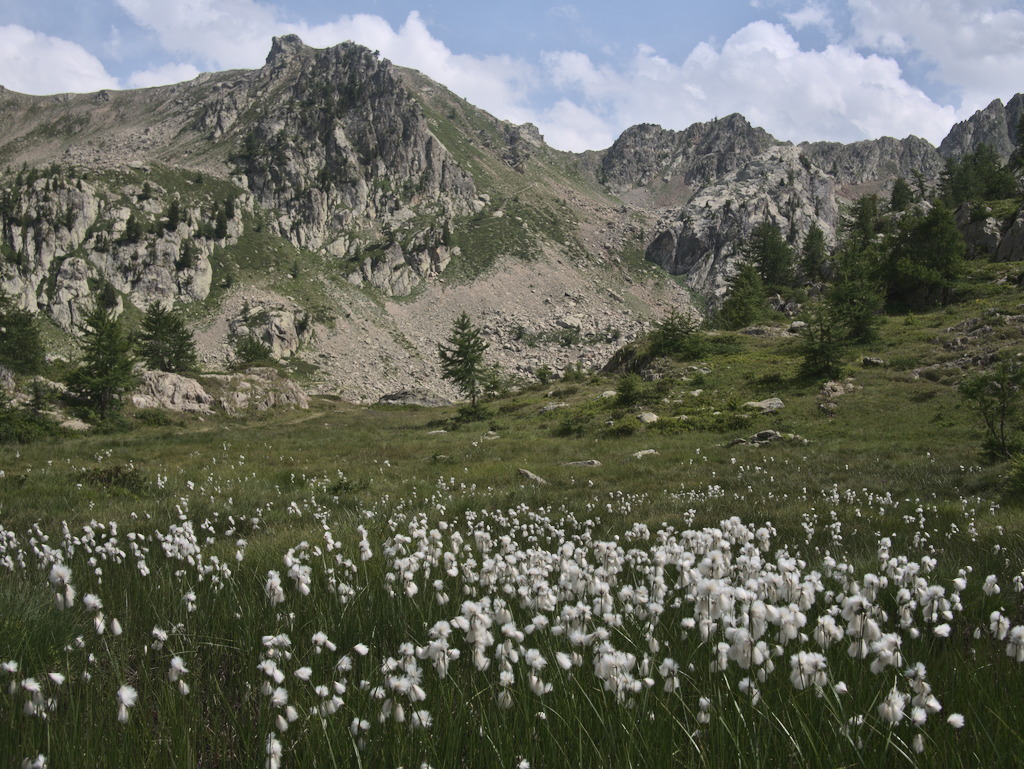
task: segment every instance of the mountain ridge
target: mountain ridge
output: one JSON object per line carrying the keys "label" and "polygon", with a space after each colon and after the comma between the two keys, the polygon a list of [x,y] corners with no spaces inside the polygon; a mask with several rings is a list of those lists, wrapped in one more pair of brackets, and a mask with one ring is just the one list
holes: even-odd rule
{"label": "mountain ridge", "polygon": [[0,89],[0,165],[4,202],[0,285],[70,333],[107,284],[129,314],[153,301],[190,307],[205,366],[227,366],[239,335],[256,334],[283,360],[297,366],[309,388],[358,400],[374,399],[415,379],[429,390],[455,396],[438,375],[434,351],[460,307],[479,307],[498,365],[528,379],[541,367],[598,366],[616,349],[670,310],[695,311],[691,295],[720,296],[739,259],[738,245],[766,215],[784,225],[795,242],[817,224],[833,244],[841,209],[865,192],[884,192],[899,177],[917,173],[921,185],[935,186],[947,158],[960,156],[1003,131],[1012,150],[1020,94],[999,112],[999,101],[953,129],[941,149],[915,137],[843,144],[781,142],[737,114],[675,131],[648,124],[628,128],[607,150],[571,154],[547,146],[536,127],[499,121],[419,72],[398,67],[353,42],[315,50],[293,35],[275,38],[263,68],[203,74],[188,83],[131,91],[35,97]]}

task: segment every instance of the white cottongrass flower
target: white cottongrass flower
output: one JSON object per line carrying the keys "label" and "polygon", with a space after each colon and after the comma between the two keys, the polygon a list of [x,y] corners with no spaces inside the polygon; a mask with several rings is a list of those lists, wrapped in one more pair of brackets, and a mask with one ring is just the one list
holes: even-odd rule
{"label": "white cottongrass flower", "polygon": [[965,724],[965,719],[963,715],[958,713],[955,713],[950,715],[947,719],[947,723],[955,729],[961,729]]}
{"label": "white cottongrass flower", "polygon": [[790,681],[797,690],[802,690],[812,685],[819,689],[827,685],[827,675],[826,671],[827,665],[826,658],[822,654],[811,652],[802,651],[790,657],[791,670]]}
{"label": "white cottongrass flower", "polygon": [[276,605],[285,601],[285,597],[279,572],[272,570],[268,572],[268,577],[265,588],[266,593],[270,601],[271,605]]}
{"label": "white cottongrass flower", "polygon": [[1009,632],[1009,637],[1006,649],[1007,656],[1014,658],[1017,663],[1024,662],[1024,625],[1016,625]]}
{"label": "white cottongrass flower", "polygon": [[901,692],[894,686],[882,703],[879,704],[877,708],[879,716],[882,720],[892,724],[898,723],[904,718],[907,699],[907,695]]}
{"label": "white cottongrass flower", "polygon": [[55,601],[58,608],[62,610],[71,607],[74,603],[76,593],[73,587],[70,583],[72,573],[70,568],[64,564],[60,563],[54,563],[50,571],[48,578],[51,584],[56,589],[55,597]]}
{"label": "white cottongrass flower", "polygon": [[365,656],[369,653],[369,649],[364,643],[358,643],[352,648],[356,653],[361,656]]}
{"label": "white cottongrass flower", "polygon": [[411,718],[411,726],[415,728],[429,728],[432,724],[432,717],[429,711],[422,709],[413,712]]}
{"label": "white cottongrass flower", "polygon": [[277,738],[275,733],[271,732],[267,737],[266,746],[266,769],[280,769],[281,765],[283,748],[282,744]]}
{"label": "white cottongrass flower", "polygon": [[996,575],[992,574],[987,576],[982,588],[984,592],[987,596],[995,595],[1000,593],[1000,588],[998,584]]}
{"label": "white cottongrass flower", "polygon": [[313,672],[311,668],[307,666],[304,666],[297,669],[294,674],[296,677],[303,681],[309,681],[311,677]]}
{"label": "white cottongrass flower", "polygon": [[47,769],[47,757],[43,754],[39,753],[35,758],[26,758],[21,761],[21,769]]}
{"label": "white cottongrass flower", "polygon": [[137,690],[132,686],[125,684],[120,687],[117,692],[118,710],[118,721],[123,724],[127,722],[129,716],[128,709],[135,706],[138,696]]}

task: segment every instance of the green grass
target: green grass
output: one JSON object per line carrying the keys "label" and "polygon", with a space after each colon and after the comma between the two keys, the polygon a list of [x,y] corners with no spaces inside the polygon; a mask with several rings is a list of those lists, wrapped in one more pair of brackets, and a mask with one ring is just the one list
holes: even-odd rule
{"label": "green grass", "polygon": [[[847,352],[846,373],[856,387],[825,413],[817,381],[798,378],[795,341],[733,334],[716,336],[704,361],[658,361],[659,380],[641,382],[633,406],[601,395],[620,383],[616,375],[532,387],[486,403],[483,419],[466,422],[453,408],[359,407],[324,398],[307,411],[281,411],[243,419],[179,417],[116,434],[71,437],[0,449],[0,558],[11,557],[0,571],[0,660],[18,661],[18,674],[0,673],[0,753],[15,762],[44,753],[52,766],[106,763],[128,766],[265,766],[268,734],[282,742],[285,765],[394,766],[642,766],[650,764],[688,766],[1010,766],[1021,756],[1024,713],[1012,704],[1024,684],[1024,669],[988,631],[992,611],[1024,625],[1024,604],[1012,581],[1024,571],[1024,497],[1002,478],[1013,469],[983,457],[977,421],[956,391],[956,377],[914,374],[972,351],[945,347],[962,321],[1020,301],[1006,288],[985,301],[883,320],[879,342]],[[694,615],[704,537],[730,537],[732,564],[742,554],[772,565],[730,577],[737,586],[753,578],[765,602],[785,609],[800,600],[779,586],[785,572],[814,585],[803,632],[809,636],[834,597],[854,593],[870,573],[888,578],[877,599],[879,623],[902,639],[902,662],[875,675],[866,660],[849,658],[847,638],[825,651],[829,687],[796,691],[789,679],[791,654],[817,648],[813,639],[778,642],[773,624],[766,637],[775,669],[756,682],[758,703],[738,687],[754,670],[711,668],[726,637],[720,625],[707,643],[681,623]],[[459,617],[466,599],[508,602],[507,615],[493,622],[489,669],[477,670],[465,632],[453,629],[449,643],[461,652],[443,679],[428,659],[405,654],[403,644],[426,647],[435,623]],[[920,579],[953,593],[953,579],[970,566],[961,606],[951,611],[949,637],[937,637],[915,607],[917,635],[898,628],[899,568],[921,564]],[[579,644],[534,625],[540,613],[554,625],[586,609],[581,633],[604,629],[614,649],[632,655],[632,677],[653,682],[618,696],[594,673],[602,652],[598,638]],[[894,686],[908,693],[907,667],[919,661],[943,709],[918,727],[882,722],[877,707]],[[419,673],[426,700],[404,702],[406,723],[377,719],[383,704],[375,695],[393,665]],[[288,715],[261,692],[267,639],[283,633],[291,640],[279,664],[296,718],[283,732],[276,718]],[[497,648],[508,620],[520,631],[509,708],[501,707]],[[67,561],[79,596],[71,609],[57,610],[48,576],[53,559]],[[24,714],[29,676],[55,704],[45,719]],[[612,616],[593,611],[603,589],[574,583],[575,565],[608,586]],[[548,663],[537,673],[552,691],[531,692],[526,650],[535,648]],[[969,344],[1014,350],[1018,340],[995,326]],[[126,724],[118,723],[116,691],[126,683],[140,694]],[[326,700],[312,687],[345,684],[335,714],[314,715]],[[762,446],[732,443],[767,428],[799,436]],[[191,692],[184,697],[167,675],[172,656],[181,656]],[[279,572],[286,600],[272,606],[264,589],[271,570]],[[742,405],[773,395],[786,403],[776,414],[761,414]],[[101,597],[106,631],[99,636],[84,594]],[[657,613],[623,590],[662,590]],[[665,692],[664,658],[679,663],[679,688]],[[744,538],[763,526],[768,549],[745,549]],[[415,730],[408,721],[416,709],[429,709],[434,724]],[[311,638],[321,630],[338,648],[318,654]],[[547,584],[554,588],[555,607],[531,605]],[[581,655],[567,671],[556,664],[557,652]],[[310,595],[301,595],[295,578],[309,567]],[[986,596],[981,587],[991,573],[1002,592]],[[885,367],[862,367],[864,354],[886,358]],[[645,426],[636,417],[641,410],[658,413],[659,422]],[[154,626],[170,633],[163,648],[154,648]],[[951,713],[965,714],[962,731],[944,723]],[[352,719],[367,719],[370,730],[352,735]],[[361,560],[362,526],[374,556]],[[309,684],[293,675],[303,666],[312,671]],[[547,484],[526,480],[518,470],[531,470]]]}

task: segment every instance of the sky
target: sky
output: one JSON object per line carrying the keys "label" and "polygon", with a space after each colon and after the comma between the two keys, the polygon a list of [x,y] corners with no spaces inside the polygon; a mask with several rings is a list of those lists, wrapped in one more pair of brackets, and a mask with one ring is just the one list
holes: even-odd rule
{"label": "sky", "polygon": [[375,0],[281,0],[0,0],[0,85],[22,93],[43,94],[147,87],[189,80],[205,71],[261,67],[275,35],[297,33],[308,46],[326,47],[352,39],[398,64],[419,70],[500,119],[537,125],[551,146],[572,151],[607,148],[629,125],[652,122],[674,130],[736,112],[783,141],[847,141],[917,134],[937,145],[953,125],[998,98],[1005,101],[1024,89],[1024,0],[576,0],[499,2]]}

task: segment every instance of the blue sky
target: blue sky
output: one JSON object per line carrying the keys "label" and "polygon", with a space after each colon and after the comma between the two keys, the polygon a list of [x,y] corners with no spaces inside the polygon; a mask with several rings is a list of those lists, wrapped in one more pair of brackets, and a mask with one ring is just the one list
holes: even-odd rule
{"label": "blue sky", "polygon": [[274,34],[297,33],[309,44],[320,48],[353,38],[399,64],[419,69],[492,114],[517,123],[534,122],[553,146],[573,150],[605,148],[629,125],[648,121],[676,129],[738,111],[780,139],[845,141],[916,134],[937,144],[953,124],[998,98],[1005,100],[1024,88],[1024,0],[635,0],[631,3],[522,0],[516,3],[305,0],[273,3],[253,0],[0,0],[0,85],[33,94],[152,86],[189,79],[203,71],[261,67]]}

